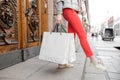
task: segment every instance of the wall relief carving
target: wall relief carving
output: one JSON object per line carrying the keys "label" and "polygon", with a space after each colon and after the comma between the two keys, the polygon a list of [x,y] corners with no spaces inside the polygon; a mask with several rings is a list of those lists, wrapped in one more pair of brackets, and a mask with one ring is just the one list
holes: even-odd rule
{"label": "wall relief carving", "polygon": [[17,25],[17,4],[16,6],[17,2],[16,0],[0,0],[0,45],[1,45],[16,44],[17,42],[18,31],[17,28],[18,30]]}
{"label": "wall relief carving", "polygon": [[33,1],[31,1],[30,4],[30,8],[27,9],[25,13],[26,18],[27,16],[28,29],[29,29],[28,32],[28,42],[34,42],[39,40],[39,35],[38,37],[39,33],[39,22],[38,13],[38,9],[37,0]]}

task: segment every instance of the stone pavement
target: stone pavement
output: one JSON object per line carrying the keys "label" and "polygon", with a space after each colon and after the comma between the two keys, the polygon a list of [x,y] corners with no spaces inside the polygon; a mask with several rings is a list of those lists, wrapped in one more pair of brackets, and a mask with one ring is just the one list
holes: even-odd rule
{"label": "stone pavement", "polygon": [[[90,62],[88,58],[86,61],[86,63],[84,67],[84,75],[82,76],[84,76],[83,80],[108,80],[106,77],[106,76],[105,72],[107,71],[102,71],[97,69],[90,65]],[[90,45],[92,49],[94,54],[95,54],[96,57],[98,57],[98,52],[95,46],[93,45],[95,45],[93,39],[90,38],[90,36],[88,36]],[[100,58],[99,59],[102,61]]]}
{"label": "stone pavement", "polygon": [[[84,61],[81,61],[80,58],[78,62],[77,60],[74,64],[76,66],[73,68],[61,69],[57,69],[57,64],[52,63],[43,61],[41,61],[37,58],[39,57],[35,57],[26,61],[15,65],[8,68],[4,69],[0,71],[0,80],[81,80],[84,64]],[[79,56],[80,56],[80,54],[76,54]]]}
{"label": "stone pavement", "polygon": [[77,57],[77,61],[74,62],[74,68],[58,69],[57,67],[58,65],[54,63],[49,62],[40,60],[39,61],[38,56],[35,57],[28,60],[12,66],[4,69],[0,70],[0,80],[84,80],[82,79],[83,77],[83,73],[85,62],[85,55],[83,53],[82,48],[81,51],[77,53],[76,52]]}
{"label": "stone pavement", "polygon": [[[109,62],[111,62],[109,58],[102,58],[104,54],[107,55],[107,52],[105,52],[102,50],[106,48],[100,49],[97,48],[103,48],[98,46],[100,45],[94,45],[92,39],[89,39],[89,41],[91,45],[92,49],[96,56],[98,56],[103,62],[108,69],[106,70],[108,71],[101,71],[97,69],[96,69],[89,65],[89,59],[86,59],[86,58],[83,51],[82,50],[80,45],[77,51],[79,52],[75,54],[77,55],[77,61],[74,62],[74,68],[58,69],[57,68],[58,65],[54,63],[49,62],[40,60],[39,61],[38,56],[35,57],[20,63],[4,69],[0,70],[0,80],[120,80],[119,76],[120,76],[119,72],[117,71],[120,71],[115,62],[115,66],[117,67],[116,70],[115,70],[111,68]],[[112,49],[108,52],[109,53]],[[118,54],[117,51],[116,54]],[[108,65],[109,63],[109,66],[106,65]],[[118,60],[117,62],[119,62]],[[101,52],[102,51],[104,52]],[[101,53],[103,54],[100,54]],[[113,71],[110,71],[111,70]],[[116,74],[115,72],[116,71]]]}
{"label": "stone pavement", "polygon": [[[101,38],[100,36],[97,41],[96,38],[92,39],[88,39],[92,41],[89,42],[94,42],[91,44],[94,44],[94,52],[95,50],[97,54],[96,55],[97,57],[101,59],[104,65],[106,66],[107,70],[105,72],[97,71],[95,69],[93,70],[92,68],[88,67],[88,63],[86,65],[85,72],[84,70],[85,74],[85,80],[120,80],[120,71],[119,66],[120,68],[120,61],[119,63],[120,59],[120,50],[116,49],[115,46],[119,46],[120,48],[120,37],[116,37],[114,41],[103,41]],[[88,62],[90,61],[86,61]]]}
{"label": "stone pavement", "polygon": [[[106,74],[108,79],[111,80],[120,80],[120,67],[119,69],[120,65],[120,50],[119,50],[114,47],[119,46],[120,48],[120,37],[118,38],[117,36],[113,42],[106,41],[102,42],[101,43],[100,45],[97,41],[95,44],[97,45],[95,45],[97,50],[98,50],[98,54],[99,56],[102,60],[104,64],[107,68]],[[98,44],[99,46],[100,47],[97,46]]]}

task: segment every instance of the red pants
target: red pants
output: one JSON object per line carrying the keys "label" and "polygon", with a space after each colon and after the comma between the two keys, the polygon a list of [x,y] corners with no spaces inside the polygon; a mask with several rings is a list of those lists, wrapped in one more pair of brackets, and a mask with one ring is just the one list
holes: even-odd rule
{"label": "red pants", "polygon": [[64,18],[68,21],[68,32],[70,33],[74,33],[75,36],[76,32],[78,36],[82,47],[87,57],[91,57],[93,54],[93,53],[89,45],[87,40],[86,33],[83,26],[81,21],[76,11],[75,11],[71,9],[67,8],[63,10],[63,14]]}

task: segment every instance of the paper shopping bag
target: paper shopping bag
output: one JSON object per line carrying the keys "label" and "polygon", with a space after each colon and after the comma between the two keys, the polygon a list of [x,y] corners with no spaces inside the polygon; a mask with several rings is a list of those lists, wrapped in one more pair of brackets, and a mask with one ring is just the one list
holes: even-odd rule
{"label": "paper shopping bag", "polygon": [[52,32],[53,33],[48,32],[44,32],[43,38],[40,51],[39,59],[48,61],[60,64],[68,64],[66,63],[71,62],[75,60],[75,57],[72,57],[73,54],[72,53],[76,54],[74,52],[76,51],[72,51],[75,49],[71,49],[72,47],[72,45],[70,49],[70,43],[71,42],[70,39],[70,34],[72,37],[72,34],[65,33],[61,33],[60,35],[60,33]]}
{"label": "paper shopping bag", "polygon": [[75,43],[74,34],[70,33],[68,33],[69,37],[69,49],[68,58],[68,62],[71,63],[74,61],[76,61],[76,57],[75,48]]}

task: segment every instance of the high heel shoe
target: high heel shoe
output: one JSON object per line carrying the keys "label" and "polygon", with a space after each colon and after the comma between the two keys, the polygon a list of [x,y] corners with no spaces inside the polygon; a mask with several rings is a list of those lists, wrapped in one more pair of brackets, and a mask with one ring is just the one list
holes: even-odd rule
{"label": "high heel shoe", "polygon": [[106,68],[102,63],[96,62],[98,63],[91,63],[93,62],[89,63],[94,66],[94,67],[103,71],[107,70],[106,69]]}

